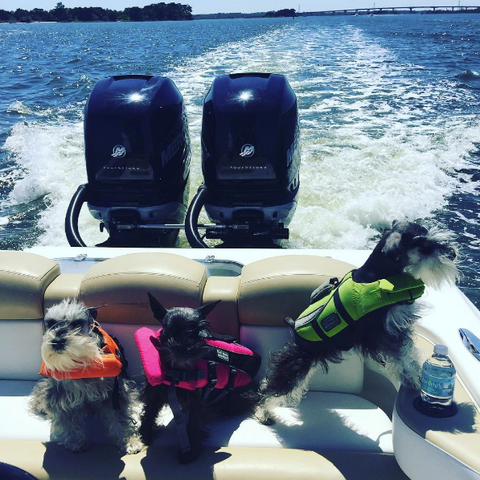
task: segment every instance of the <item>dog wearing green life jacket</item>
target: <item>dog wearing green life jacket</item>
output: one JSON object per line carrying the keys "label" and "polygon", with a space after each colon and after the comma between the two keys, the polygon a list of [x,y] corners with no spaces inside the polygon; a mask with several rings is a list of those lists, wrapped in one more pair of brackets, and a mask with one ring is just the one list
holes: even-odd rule
{"label": "dog wearing green life jacket", "polygon": [[287,317],[285,321],[293,331],[295,341],[285,345],[283,349],[272,353],[266,377],[260,388],[261,399],[255,411],[256,420],[268,425],[274,422],[276,407],[298,404],[308,388],[308,381],[318,365],[327,373],[330,363],[341,363],[343,352],[353,349],[383,365],[388,363],[402,384],[415,389],[419,389],[421,369],[413,340],[414,324],[420,315],[420,308],[414,301],[422,296],[426,286],[436,288],[457,282],[458,273],[455,263],[457,252],[450,234],[436,229],[428,230],[415,222],[394,222],[391,228],[381,239],[367,260],[360,268],[353,270],[341,279],[334,278],[317,288],[311,295],[310,304],[295,321]]}

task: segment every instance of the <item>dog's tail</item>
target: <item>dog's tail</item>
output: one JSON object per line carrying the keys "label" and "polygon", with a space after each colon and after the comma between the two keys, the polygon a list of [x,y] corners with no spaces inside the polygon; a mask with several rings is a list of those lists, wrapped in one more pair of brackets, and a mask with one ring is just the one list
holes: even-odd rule
{"label": "dog's tail", "polygon": [[288,317],[286,317],[285,320],[284,320],[288,327],[289,326],[291,329],[295,330],[295,322],[292,318]]}
{"label": "dog's tail", "polygon": [[280,350],[272,353],[268,370],[266,382],[264,384],[261,393],[268,396],[280,396],[285,395],[291,392],[303,383],[309,373],[316,364],[316,360],[293,343],[288,343]]}

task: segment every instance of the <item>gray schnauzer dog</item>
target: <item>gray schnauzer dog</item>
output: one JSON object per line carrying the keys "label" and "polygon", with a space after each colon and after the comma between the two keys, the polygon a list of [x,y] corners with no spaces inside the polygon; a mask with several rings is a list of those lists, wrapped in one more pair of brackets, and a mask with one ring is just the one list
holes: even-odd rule
{"label": "gray schnauzer dog", "polygon": [[[310,301],[310,307],[295,321],[287,317],[286,322],[294,331],[295,341],[287,344],[283,349],[272,354],[266,377],[260,388],[261,399],[256,409],[255,416],[261,423],[270,424],[274,421],[276,407],[288,405],[296,407],[308,389],[308,381],[318,365],[327,373],[329,362],[338,363],[342,361],[342,353],[354,348],[362,355],[392,368],[394,374],[402,384],[410,388],[419,389],[421,370],[413,338],[415,321],[420,317],[421,306],[413,301],[424,293],[424,284],[437,289],[444,284],[454,284],[458,276],[455,260],[457,254],[449,233],[434,229],[430,231],[414,222],[394,222],[391,230],[383,236],[363,266],[346,275],[343,280],[332,279],[313,292]],[[382,303],[377,300],[380,296],[386,300]]]}
{"label": "gray schnauzer dog", "polygon": [[93,414],[105,424],[107,435],[114,440],[123,453],[135,453],[141,450],[143,445],[135,433],[133,417],[136,400],[135,388],[127,381],[122,360],[123,353],[115,341],[100,326],[95,320],[97,313],[97,308],[86,308],[82,303],[68,299],[48,309],[44,318],[44,332],[41,349],[43,361],[41,372],[45,377],[36,384],[30,396],[29,405],[31,412],[37,416],[51,422],[52,440],[64,445],[66,449],[75,452],[85,451],[89,445],[86,424],[87,416]]}

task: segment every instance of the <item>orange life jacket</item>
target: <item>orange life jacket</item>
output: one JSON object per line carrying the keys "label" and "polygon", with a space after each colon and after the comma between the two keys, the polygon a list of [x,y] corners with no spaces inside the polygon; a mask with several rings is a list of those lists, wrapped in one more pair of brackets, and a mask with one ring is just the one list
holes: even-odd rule
{"label": "orange life jacket", "polygon": [[117,377],[123,370],[125,361],[123,357],[122,351],[117,341],[113,338],[95,322],[93,328],[97,333],[103,337],[103,343],[105,344],[102,348],[101,362],[94,362],[85,368],[78,368],[64,373],[54,369],[52,370],[47,368],[43,361],[39,373],[45,377],[54,378],[58,380],[95,378],[106,377]]}

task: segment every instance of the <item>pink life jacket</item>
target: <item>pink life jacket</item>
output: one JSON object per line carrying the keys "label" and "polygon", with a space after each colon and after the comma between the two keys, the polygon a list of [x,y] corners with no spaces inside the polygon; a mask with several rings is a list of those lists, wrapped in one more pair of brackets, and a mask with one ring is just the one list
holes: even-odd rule
{"label": "pink life jacket", "polygon": [[168,369],[166,364],[161,362],[160,353],[156,346],[160,343],[160,334],[162,329],[155,331],[143,326],[135,332],[135,339],[141,358],[148,383],[153,386],[159,385],[163,383],[169,385],[173,381],[177,387],[192,390],[204,387],[212,387],[216,389],[235,389],[245,387],[249,384],[260,368],[261,357],[250,349],[237,343],[232,339],[211,334],[211,338],[205,338],[205,342],[210,348],[206,349],[204,357],[196,362],[191,369],[182,371],[175,371],[175,375],[171,375],[173,371]]}

